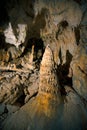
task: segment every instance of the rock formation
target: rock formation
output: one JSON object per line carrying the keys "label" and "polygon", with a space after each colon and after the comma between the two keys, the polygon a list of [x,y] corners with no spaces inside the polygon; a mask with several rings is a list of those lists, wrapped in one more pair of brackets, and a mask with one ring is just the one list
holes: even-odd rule
{"label": "rock formation", "polygon": [[[69,87],[65,87],[67,95],[63,97],[62,97],[60,92],[59,85],[56,73],[55,74],[55,69],[52,51],[51,50],[49,46],[47,46],[45,50],[41,64],[40,71],[39,88],[38,95],[34,98],[29,101],[31,102],[29,102],[23,106],[20,110],[6,118],[2,124],[2,127],[0,127],[4,130],[10,130],[12,129],[17,130],[21,129],[22,130],[26,129],[35,130],[33,129],[40,130],[40,129],[43,130],[47,129],[49,130],[53,129],[70,130],[70,129],[75,130],[78,128],[79,129],[85,129],[87,126],[87,114],[85,109],[84,104],[78,95]],[[81,118],[82,116],[83,118],[83,119]],[[75,120],[75,122],[72,121]],[[19,120],[20,118],[20,122]]]}
{"label": "rock formation", "polygon": [[87,128],[87,71],[87,8],[87,0],[31,0],[33,1],[25,0],[3,0],[0,5],[0,129],[3,130],[60,130],[86,130]]}
{"label": "rock formation", "polygon": [[75,55],[72,60],[71,65],[73,76],[72,75],[73,79],[72,77],[73,83],[73,87],[80,96],[86,100],[87,100],[87,59],[86,61],[87,57],[87,44],[80,44],[78,47],[77,51],[76,51]]}
{"label": "rock formation", "polygon": [[57,76],[55,70],[56,72],[55,68],[54,59],[53,58],[53,54],[48,44],[47,46],[44,53],[43,58],[41,62],[40,69],[40,74],[39,89],[39,93],[45,93],[43,92],[55,94],[60,95],[58,94],[59,92],[59,85]]}
{"label": "rock formation", "polygon": [[[35,14],[36,15],[41,12],[42,9],[48,9],[50,13],[53,18],[53,22],[54,24],[58,24],[60,22],[64,20],[68,21],[69,25],[73,27],[78,26],[80,23],[82,15],[82,12],[79,5],[75,2],[73,1],[62,0],[62,3],[61,1],[53,0],[55,1],[50,0],[52,1],[47,0],[49,1],[41,0],[37,0],[39,1],[36,1],[34,6]],[[78,14],[78,18],[77,16]]]}

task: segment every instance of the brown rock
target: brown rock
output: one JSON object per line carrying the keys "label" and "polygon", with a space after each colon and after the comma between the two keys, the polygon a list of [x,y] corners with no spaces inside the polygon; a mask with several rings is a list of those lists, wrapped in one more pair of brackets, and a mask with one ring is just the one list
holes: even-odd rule
{"label": "brown rock", "polygon": [[7,78],[9,80],[6,80],[6,77],[3,81],[3,83],[1,83],[0,90],[0,102],[3,103],[1,102],[11,104],[15,103],[15,102],[23,93],[23,88],[22,88],[20,83],[20,79],[18,75],[15,75],[15,78],[14,76]]}
{"label": "brown rock", "polygon": [[[26,130],[29,126],[31,130],[32,129],[36,127],[37,130],[41,128],[42,129],[47,124],[48,120],[52,121],[52,118],[56,119],[55,118],[56,113],[58,115],[56,116],[57,118],[59,114],[60,115],[56,110],[62,101],[61,96],[59,90],[59,88],[56,75],[54,68],[53,55],[51,50],[49,46],[47,46],[45,50],[45,52],[41,63],[40,74],[39,92],[36,98],[35,99],[31,99],[30,102],[29,102],[16,113],[12,115],[9,119],[4,122],[4,125],[3,130],[5,129],[9,130],[13,129],[16,130],[20,130],[18,129],[24,130],[26,127]],[[21,119],[20,122],[17,120],[15,120],[16,116],[18,117],[16,118],[23,118],[23,120]],[[27,121],[31,120],[32,118],[32,124],[29,122]],[[36,124],[37,120],[39,121],[39,125]],[[12,122],[9,128],[9,123],[12,121]],[[17,125],[15,127],[14,120]],[[45,79],[47,82],[44,83]],[[47,119],[45,120],[43,122],[43,119]],[[23,125],[20,124],[22,123]],[[51,79],[50,77],[51,75]],[[54,106],[55,104],[55,108]],[[27,115],[27,119],[26,117]],[[42,121],[41,119],[42,117]]]}
{"label": "brown rock", "polygon": [[67,94],[63,99],[64,99],[64,103],[63,101],[59,90],[59,85],[56,73],[55,72],[53,56],[52,51],[49,46],[47,46],[44,53],[40,68],[40,76],[39,87],[39,91],[38,95],[34,98],[32,99],[26,104],[17,112],[8,117],[3,123],[2,128],[4,130],[13,130],[11,129],[18,130],[22,130],[26,129],[33,130],[59,130],[57,129],[65,130],[69,130],[86,129],[87,125],[87,114],[84,105],[81,100],[75,92],[74,90],[73,90],[69,87],[65,87],[65,90]]}
{"label": "brown rock", "polygon": [[78,47],[76,52],[71,63],[71,67],[73,72],[73,87],[79,95],[87,100],[87,59],[86,61],[87,57],[87,44],[80,44]]}
{"label": "brown rock", "polygon": [[57,77],[55,70],[55,66],[53,56],[53,54],[48,44],[47,46],[44,53],[43,58],[41,62],[40,69],[40,74],[39,89],[39,93],[50,93],[56,95],[60,95],[59,92],[59,85]]}

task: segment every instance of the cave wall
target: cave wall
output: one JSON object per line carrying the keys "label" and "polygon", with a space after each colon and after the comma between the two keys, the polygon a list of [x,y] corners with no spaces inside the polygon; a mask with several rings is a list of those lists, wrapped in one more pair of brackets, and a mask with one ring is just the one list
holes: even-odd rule
{"label": "cave wall", "polygon": [[[73,130],[77,129],[82,130],[87,128],[87,110],[86,112],[87,104],[87,42],[87,0],[49,0],[11,0],[7,1],[3,0],[2,4],[0,4],[0,14],[1,18],[0,27],[0,103],[10,104],[14,104],[19,103],[21,107],[18,112],[13,114],[7,118],[9,113],[5,111],[1,114],[0,119],[1,124],[3,129],[19,129],[23,129],[39,130],[39,129],[43,130],[49,126],[49,129],[57,128],[57,129],[61,128],[63,130]],[[27,123],[33,122],[33,126]],[[17,126],[14,126],[16,122]],[[21,119],[20,122],[19,124],[19,119]],[[23,101],[18,101],[21,99]],[[50,127],[50,122],[52,123]],[[21,114],[23,117],[21,118]],[[14,120],[18,118],[18,120]]]}
{"label": "cave wall", "polygon": [[[0,49],[0,58],[1,68],[5,68],[7,67],[10,69],[17,69],[17,66],[21,66],[25,68],[29,68],[29,66],[32,70],[34,68],[29,64],[35,60],[40,61],[42,57],[45,47],[49,44],[53,52],[54,59],[55,63],[55,65],[58,70],[61,69],[60,75],[59,77],[63,77],[63,75],[65,75],[63,79],[69,75],[72,77],[72,70],[74,69],[72,66],[73,61],[75,58],[77,54],[76,54],[78,51],[78,55],[83,55],[83,53],[77,50],[80,50],[78,49],[80,45],[84,44],[84,48],[85,53],[83,57],[84,57],[86,57],[86,45],[87,37],[86,39],[87,25],[87,17],[86,0],[78,1],[69,0],[65,0],[59,1],[61,0],[47,1],[43,0],[39,1],[17,0],[11,1],[13,0],[6,1],[4,0],[0,6],[0,13],[1,17],[0,28],[0,42],[1,40]],[[86,58],[82,58],[83,61],[77,60],[84,63],[80,66],[85,66],[85,65],[84,59]],[[86,69],[85,67],[81,69],[83,70]],[[60,83],[61,81],[62,78],[60,78]],[[30,59],[28,62],[28,58]]]}

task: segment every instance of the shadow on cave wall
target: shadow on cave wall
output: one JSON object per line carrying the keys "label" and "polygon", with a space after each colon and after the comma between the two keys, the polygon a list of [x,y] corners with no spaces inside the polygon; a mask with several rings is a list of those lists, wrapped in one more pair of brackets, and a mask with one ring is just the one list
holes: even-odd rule
{"label": "shadow on cave wall", "polygon": [[72,56],[73,57],[69,51],[70,50],[67,50],[66,55],[66,63],[62,65],[62,62],[61,49],[59,55],[61,63],[61,65],[60,63],[57,67],[57,70],[58,80],[61,87],[60,88],[61,95],[64,96],[67,94],[65,88],[67,86],[68,86],[72,87],[72,77],[68,77],[69,72],[70,64],[72,60]]}
{"label": "shadow on cave wall", "polygon": [[[72,86],[72,78],[68,77],[69,72],[70,64],[72,60],[72,56],[73,57],[70,53],[69,50],[67,50],[66,55],[66,63],[62,65],[63,64],[59,64],[57,68],[57,71],[60,85],[63,87],[66,85]],[[59,56],[62,61],[61,55],[61,50]]]}
{"label": "shadow on cave wall", "polygon": [[4,24],[8,24],[9,20],[9,18],[6,8],[6,0],[4,0],[0,2],[0,27],[4,25]]}

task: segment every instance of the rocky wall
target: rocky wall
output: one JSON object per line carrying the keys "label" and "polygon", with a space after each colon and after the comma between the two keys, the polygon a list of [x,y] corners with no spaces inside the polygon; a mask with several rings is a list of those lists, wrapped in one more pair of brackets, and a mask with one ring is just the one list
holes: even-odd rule
{"label": "rocky wall", "polygon": [[[6,1],[4,0],[0,9],[1,20],[0,27],[0,102],[1,108],[4,103],[5,105],[4,110],[0,114],[0,130],[22,130],[26,129],[31,130],[59,130],[57,129],[66,130],[86,130],[87,128],[87,71],[87,16],[87,0],[61,0],[63,1],[57,0],[36,0],[31,1],[27,0],[13,0]],[[9,115],[8,104],[19,106],[19,110]],[[4,18],[2,14],[6,15],[8,17]]]}

